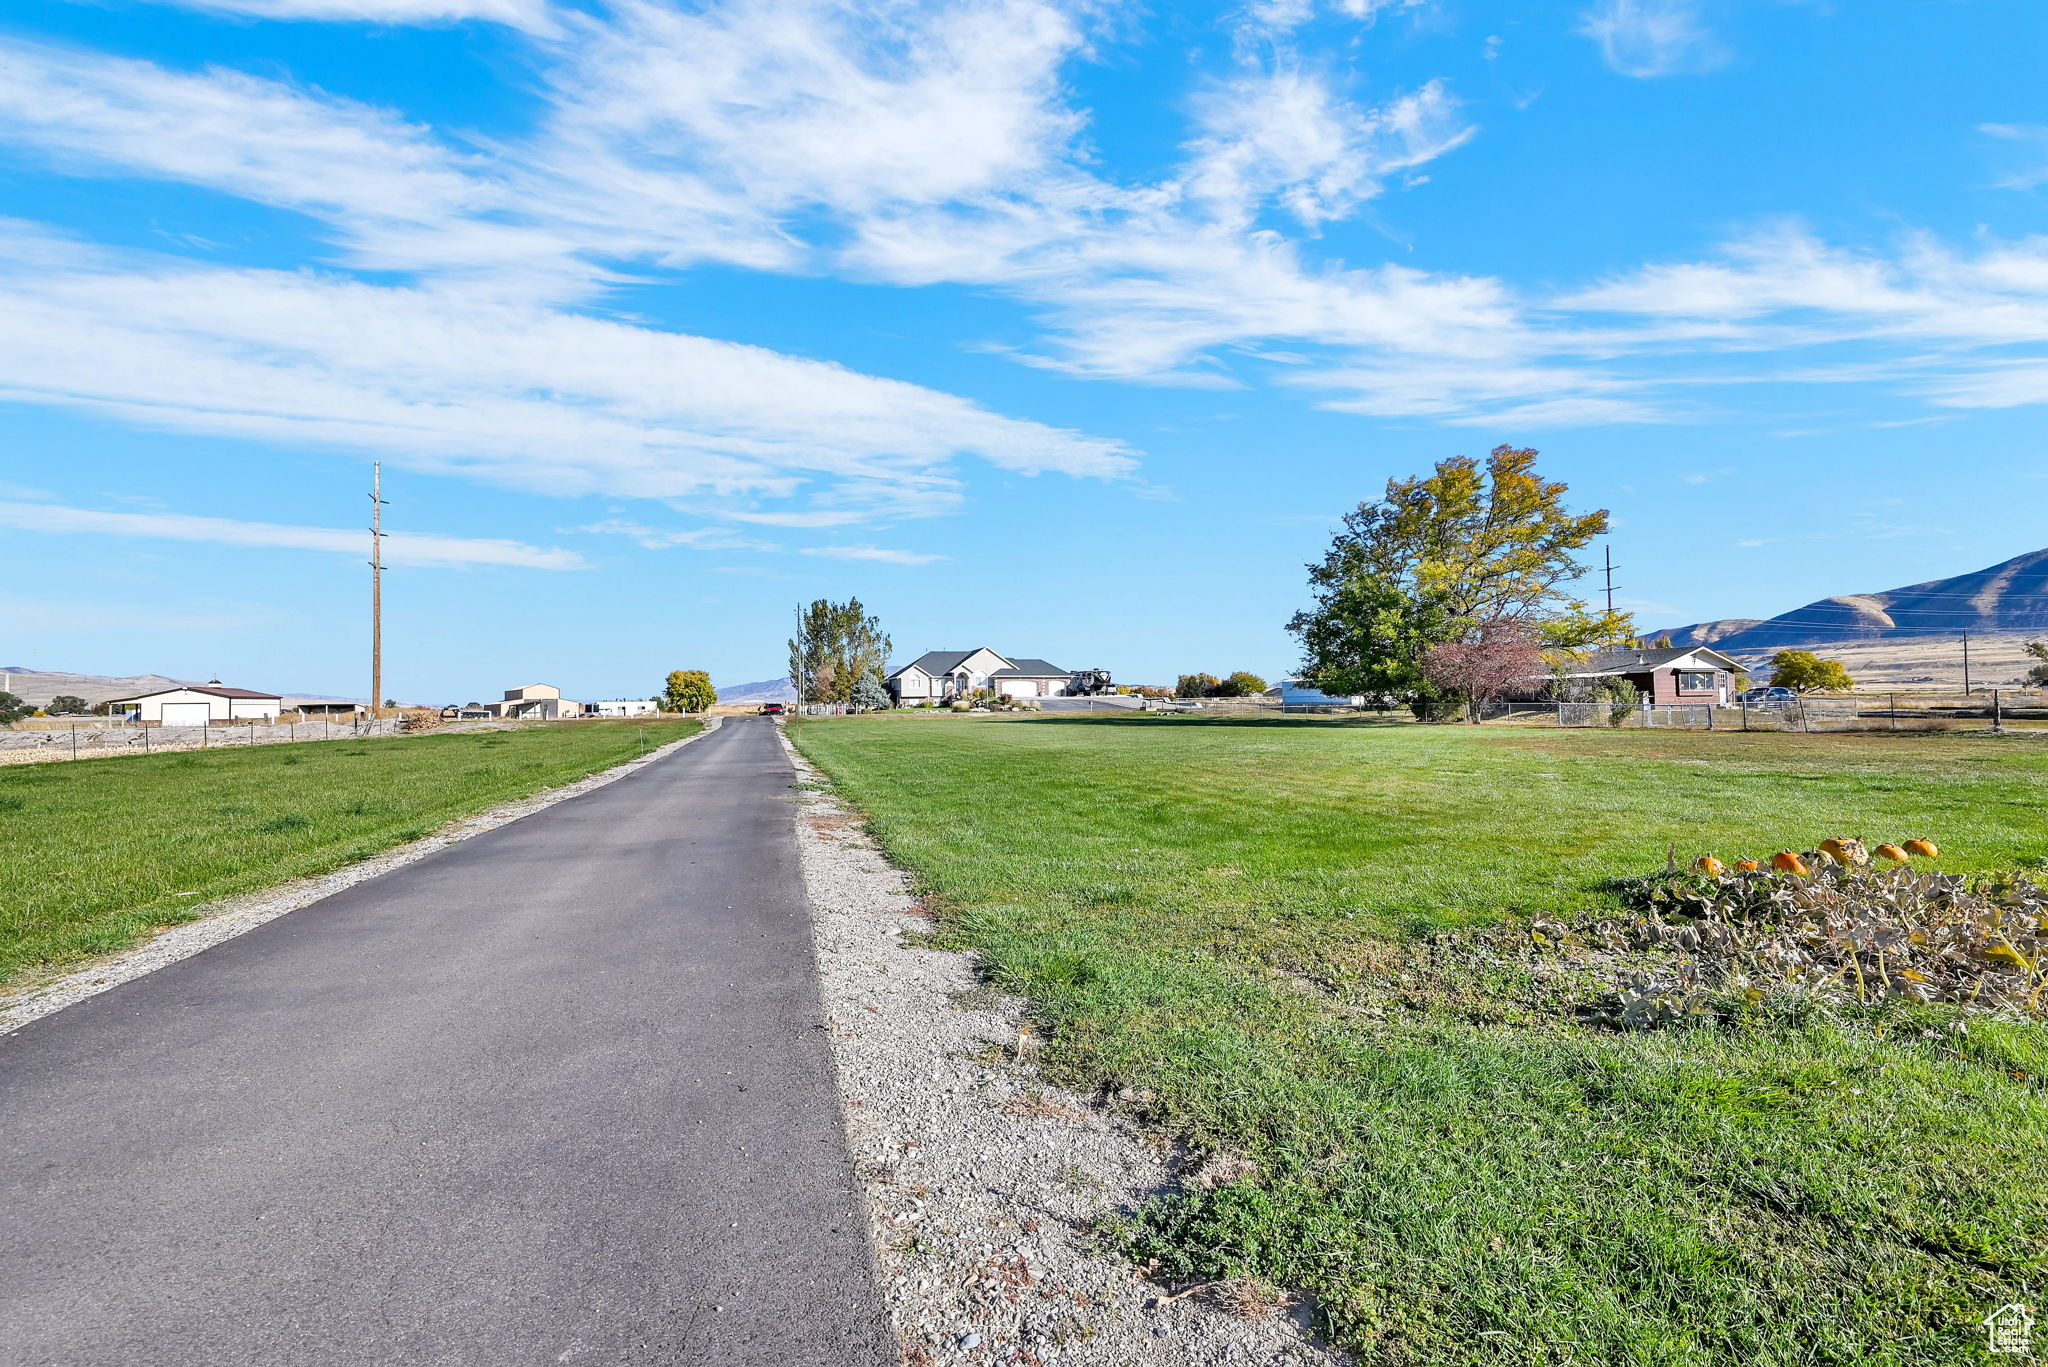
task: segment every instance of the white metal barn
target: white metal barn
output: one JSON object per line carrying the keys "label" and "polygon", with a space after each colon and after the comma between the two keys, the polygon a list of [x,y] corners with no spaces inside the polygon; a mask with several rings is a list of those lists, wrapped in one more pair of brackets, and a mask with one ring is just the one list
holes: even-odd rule
{"label": "white metal barn", "polygon": [[276,720],[281,708],[281,696],[211,684],[162,690],[129,698],[109,700],[110,711],[131,721],[156,722],[163,726],[202,726],[222,720]]}
{"label": "white metal barn", "polygon": [[651,699],[617,699],[582,703],[583,715],[587,717],[624,717],[654,715],[659,710]]}

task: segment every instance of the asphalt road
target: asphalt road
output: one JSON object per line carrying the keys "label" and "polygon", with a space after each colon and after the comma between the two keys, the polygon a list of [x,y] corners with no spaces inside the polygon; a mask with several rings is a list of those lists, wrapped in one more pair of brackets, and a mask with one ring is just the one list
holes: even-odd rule
{"label": "asphalt road", "polygon": [[843,1138],[788,801],[792,772],[768,721],[743,718],[637,773],[344,892],[0,1038],[0,1361],[9,1364],[674,1364],[860,1367],[901,1361],[875,1291],[862,1211]]}

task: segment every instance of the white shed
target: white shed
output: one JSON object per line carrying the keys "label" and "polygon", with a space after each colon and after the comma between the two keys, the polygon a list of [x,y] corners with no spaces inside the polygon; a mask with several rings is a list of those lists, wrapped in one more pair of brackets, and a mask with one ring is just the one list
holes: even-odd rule
{"label": "white shed", "polygon": [[168,689],[128,698],[109,700],[110,710],[132,721],[154,722],[164,726],[203,726],[215,721],[236,720],[276,720],[281,708],[281,696],[211,684]]}
{"label": "white shed", "polygon": [[584,717],[625,717],[653,715],[659,710],[652,700],[644,698],[603,700],[581,704]]}

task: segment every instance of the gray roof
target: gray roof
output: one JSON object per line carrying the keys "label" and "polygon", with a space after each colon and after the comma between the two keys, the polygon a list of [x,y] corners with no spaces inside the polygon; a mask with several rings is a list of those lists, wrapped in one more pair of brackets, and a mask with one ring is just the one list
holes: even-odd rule
{"label": "gray roof", "polygon": [[1042,659],[1004,656],[988,647],[979,647],[972,650],[928,652],[909,663],[894,670],[887,677],[893,679],[915,667],[932,676],[944,676],[971,656],[985,650],[1006,661],[1008,667],[993,671],[991,677],[1069,677],[1071,672]]}
{"label": "gray roof", "polygon": [[912,668],[918,668],[931,675],[941,675],[947,673],[971,656],[987,648],[979,647],[962,651],[931,651],[890,673],[887,677],[894,678]]}
{"label": "gray roof", "polygon": [[1636,649],[1626,647],[1600,651],[1591,656],[1576,673],[1616,673],[1658,669],[1695,655],[1726,662],[1726,667],[1735,668],[1739,664],[1721,652],[1705,646]]}

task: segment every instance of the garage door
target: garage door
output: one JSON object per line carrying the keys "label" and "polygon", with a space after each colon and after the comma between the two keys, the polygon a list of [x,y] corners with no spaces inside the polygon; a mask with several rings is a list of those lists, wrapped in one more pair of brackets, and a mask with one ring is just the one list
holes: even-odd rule
{"label": "garage door", "polygon": [[174,726],[206,726],[210,719],[210,703],[165,703],[162,707],[162,724],[167,727]]}

